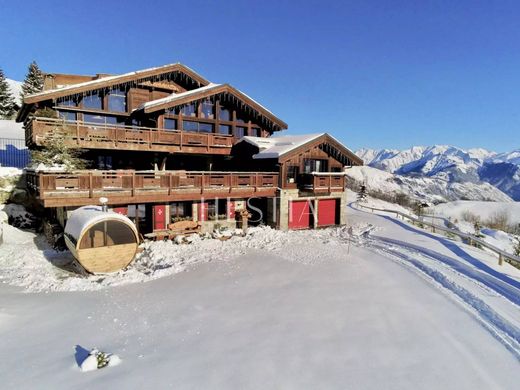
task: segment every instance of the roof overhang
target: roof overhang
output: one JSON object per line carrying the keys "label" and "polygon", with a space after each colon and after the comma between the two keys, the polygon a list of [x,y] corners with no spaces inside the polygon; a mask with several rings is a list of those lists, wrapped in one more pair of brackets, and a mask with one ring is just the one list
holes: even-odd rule
{"label": "roof overhang", "polygon": [[273,113],[250,97],[237,89],[228,84],[210,84],[197,89],[184,92],[177,94],[173,94],[167,97],[142,104],[138,109],[146,113],[150,113],[186,104],[198,100],[224,93],[233,96],[237,99],[257,112],[275,125],[280,129],[287,129],[288,125],[283,121],[274,115]]}

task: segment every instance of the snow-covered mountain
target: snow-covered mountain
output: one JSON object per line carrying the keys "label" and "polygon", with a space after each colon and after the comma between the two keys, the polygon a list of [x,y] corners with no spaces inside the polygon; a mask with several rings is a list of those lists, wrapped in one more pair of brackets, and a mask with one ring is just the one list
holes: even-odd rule
{"label": "snow-covered mountain", "polygon": [[[394,174],[401,180],[409,180],[413,178],[427,178],[444,181],[446,189],[457,187],[462,191],[467,187],[468,195],[459,194],[464,198],[476,200],[474,190],[482,186],[487,199],[499,200],[503,196],[498,193],[492,194],[489,188],[482,184],[490,184],[513,199],[520,201],[520,150],[500,154],[484,149],[474,149],[464,150],[456,147],[443,145],[436,145],[431,147],[417,146],[402,151],[389,149],[378,150],[362,149],[355,153],[363,159],[366,165]],[[453,194],[447,194],[442,195],[448,199],[453,200]]]}

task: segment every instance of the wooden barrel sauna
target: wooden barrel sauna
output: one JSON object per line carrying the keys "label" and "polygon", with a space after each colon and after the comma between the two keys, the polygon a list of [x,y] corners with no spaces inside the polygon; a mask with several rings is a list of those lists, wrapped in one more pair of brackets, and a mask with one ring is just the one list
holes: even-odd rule
{"label": "wooden barrel sauna", "polygon": [[84,206],[73,211],[70,215],[65,227],[65,241],[68,248],[83,268],[91,273],[108,273],[120,270],[128,266],[135,256],[139,242],[138,233],[133,222],[125,216],[113,212],[103,211],[102,207],[96,206]]}

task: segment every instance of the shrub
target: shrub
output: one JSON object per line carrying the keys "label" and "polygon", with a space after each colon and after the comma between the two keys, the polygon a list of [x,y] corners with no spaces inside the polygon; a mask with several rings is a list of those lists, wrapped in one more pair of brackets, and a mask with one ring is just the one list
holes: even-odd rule
{"label": "shrub", "polygon": [[480,222],[480,217],[477,215],[468,210],[464,210],[461,214],[461,217],[463,221],[468,222],[474,224],[478,222]]}
{"label": "shrub", "polygon": [[506,209],[499,211],[498,211],[494,213],[491,217],[486,220],[483,224],[488,227],[492,229],[497,230],[508,231],[509,229],[509,215]]}

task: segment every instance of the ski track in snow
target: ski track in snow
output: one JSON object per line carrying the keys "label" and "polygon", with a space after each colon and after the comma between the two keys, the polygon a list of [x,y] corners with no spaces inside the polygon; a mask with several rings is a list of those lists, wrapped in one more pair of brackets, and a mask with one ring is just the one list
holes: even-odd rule
{"label": "ski track in snow", "polygon": [[[469,312],[497,339],[514,354],[516,358],[520,361],[520,329],[508,321],[491,307],[473,293],[456,282],[457,281],[446,274],[445,270],[428,265],[425,260],[432,260],[435,262],[444,262],[444,256],[438,254],[432,255],[425,255],[418,251],[408,251],[406,246],[400,246],[396,244],[388,245],[386,240],[382,240],[370,238],[366,243],[367,247],[371,248],[378,253],[408,268],[435,286],[441,288],[443,292],[455,299]],[[485,290],[485,286],[478,286]]]}

